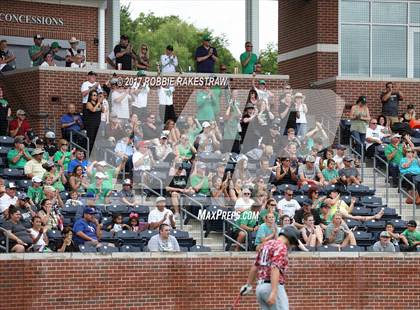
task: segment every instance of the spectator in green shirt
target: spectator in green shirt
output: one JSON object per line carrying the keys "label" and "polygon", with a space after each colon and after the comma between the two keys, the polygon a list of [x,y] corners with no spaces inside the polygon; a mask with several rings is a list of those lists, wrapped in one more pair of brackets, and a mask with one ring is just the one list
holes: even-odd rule
{"label": "spectator in green shirt", "polygon": [[327,167],[321,171],[326,181],[330,184],[337,184],[339,180],[339,176],[338,172],[336,168],[336,164],[334,160],[332,159],[328,159],[327,162]]}
{"label": "spectator in green shirt", "polygon": [[34,205],[39,206],[41,202],[45,199],[45,196],[44,191],[42,185],[42,179],[36,176],[35,175],[32,179],[32,184],[28,189],[27,194],[31,201],[31,205]]}
{"label": "spectator in green shirt", "polygon": [[245,52],[240,55],[240,59],[242,68],[242,73],[245,74],[252,74],[255,70],[255,64],[257,63],[258,59],[257,55],[254,53],[252,53],[252,49],[253,47],[252,43],[248,41],[248,42],[245,43]]}
{"label": "spectator in green shirt", "polygon": [[56,164],[64,169],[65,172],[68,171],[68,165],[72,159],[73,156],[74,158],[75,148],[72,152],[68,151],[69,146],[68,141],[64,139],[60,139],[58,143],[58,151],[54,154],[54,158],[53,159]]}
{"label": "spectator in green shirt", "polygon": [[42,46],[42,43],[44,39],[40,34],[38,34],[34,36],[34,45],[31,46],[28,50],[29,56],[33,66],[40,66],[43,61],[44,56],[49,52],[50,48],[49,46]]}
{"label": "spectator in green shirt", "polygon": [[274,214],[276,223],[280,222],[279,221],[279,217],[277,209],[277,203],[275,199],[271,198],[267,200],[267,201],[264,208],[260,211],[258,219],[258,224],[260,225],[264,223],[265,222],[265,218],[268,213],[272,213]]}
{"label": "spectator in green shirt", "polygon": [[87,189],[87,193],[92,193],[95,195],[96,199],[96,204],[101,204],[108,203],[108,198],[111,192],[111,190],[110,189],[105,187],[104,184],[104,180],[107,179],[107,175],[101,172],[97,172],[95,176],[95,183],[89,185]]}
{"label": "spectator in green shirt", "polygon": [[209,87],[205,87],[203,90],[199,90],[196,95],[197,113],[197,120],[202,121],[200,122],[207,121],[211,121],[215,120],[215,116],[216,98],[213,92]]}
{"label": "spectator in green shirt", "polygon": [[21,137],[17,137],[14,141],[14,148],[9,151],[7,155],[8,162],[9,168],[19,168],[23,169],[27,161],[31,160],[32,159],[25,147],[23,143],[23,139]]}
{"label": "spectator in green shirt", "polygon": [[416,248],[420,246],[420,231],[416,231],[417,224],[415,220],[409,220],[407,224],[407,228],[402,234],[407,238],[409,245],[409,250],[415,251],[417,249]]}
{"label": "spectator in green shirt", "polygon": [[204,163],[198,162],[195,167],[195,170],[192,174],[190,180],[191,186],[196,193],[206,196],[209,196],[210,194],[209,178],[205,174],[206,165]]}
{"label": "spectator in green shirt", "polygon": [[[389,172],[392,177],[393,183],[392,182],[393,187],[397,187],[399,179],[399,166],[404,155],[404,145],[401,141],[401,135],[397,134],[391,135],[391,143],[386,146],[384,150],[385,155],[389,163]],[[405,141],[407,141],[412,149],[414,149],[414,145],[412,143],[409,139]]]}
{"label": "spectator in green shirt", "polygon": [[[258,214],[260,210],[261,206],[257,204],[253,204],[250,209],[245,211],[241,213],[239,218],[237,219],[235,223],[237,226],[233,226],[234,237],[238,243],[235,247],[235,251],[239,251],[241,247],[239,244],[243,244],[246,238],[246,234],[248,233],[248,241],[249,243],[250,233],[257,232],[258,228],[259,228],[257,220],[258,218]],[[237,227],[238,225],[241,229]],[[245,229],[246,233],[243,231]]]}

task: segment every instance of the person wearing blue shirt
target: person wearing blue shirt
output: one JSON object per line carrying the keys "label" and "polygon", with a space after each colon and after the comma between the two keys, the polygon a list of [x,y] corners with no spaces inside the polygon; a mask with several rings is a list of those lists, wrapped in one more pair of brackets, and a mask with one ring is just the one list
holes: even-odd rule
{"label": "person wearing blue shirt", "polygon": [[[60,121],[61,127],[63,131],[63,136],[66,140],[70,140],[70,132],[73,131],[80,132],[83,126],[83,124],[82,119],[80,115],[76,113],[76,108],[74,104],[69,104],[68,107],[68,113],[65,114],[61,116]],[[73,137],[77,139],[77,136]]]}
{"label": "person wearing blue shirt", "polygon": [[[279,234],[280,230],[280,228],[276,226],[275,219],[275,215],[272,213],[268,213],[265,217],[265,223],[259,226],[256,236],[255,243],[256,247],[257,246],[256,250],[259,251],[260,248],[265,242],[274,238]],[[277,229],[276,233],[274,233],[274,227]]]}
{"label": "person wearing blue shirt", "polygon": [[[420,189],[420,182],[413,182],[413,180],[416,176],[420,175],[420,160],[411,148],[407,146],[406,151],[406,156],[401,159],[399,168],[400,170],[400,174],[415,184],[417,193],[412,193],[409,191],[411,197],[416,197],[416,203],[420,203],[420,199],[419,195]],[[411,203],[409,198],[407,198],[408,202],[406,203]],[[403,181],[403,185],[407,182]]]}
{"label": "person wearing blue shirt", "polygon": [[195,57],[197,64],[197,72],[206,73],[214,73],[214,65],[217,60],[217,50],[213,47],[210,46],[210,36],[208,35],[204,35],[203,38],[203,44],[197,48],[195,53]]}
{"label": "person wearing blue shirt", "polygon": [[101,226],[96,218],[95,219],[96,210],[92,208],[86,207],[83,213],[83,218],[77,220],[73,227],[73,232],[74,234],[73,239],[76,245],[92,245],[97,246],[99,245],[99,241],[102,235]]}
{"label": "person wearing blue shirt", "polygon": [[69,162],[67,170],[68,173],[72,173],[75,167],[79,165],[83,167],[85,173],[86,171],[86,169],[89,164],[89,161],[85,159],[85,156],[84,151],[79,149],[80,150],[76,150],[75,158]]}

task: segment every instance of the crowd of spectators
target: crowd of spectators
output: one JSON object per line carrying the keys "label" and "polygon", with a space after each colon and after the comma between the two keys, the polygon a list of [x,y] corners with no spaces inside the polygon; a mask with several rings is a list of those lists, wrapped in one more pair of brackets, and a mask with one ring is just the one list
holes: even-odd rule
{"label": "crowd of spectators", "polygon": [[[356,198],[347,203],[341,198],[348,186],[362,184],[356,161],[362,160],[347,153],[345,146],[332,143],[321,121],[311,121],[309,116],[314,113],[303,92],[294,92],[290,85],[284,85],[279,96],[275,95],[264,80],[256,80],[255,69],[257,60],[249,41],[241,58],[244,73],[254,74],[251,89],[245,95],[234,89],[205,88],[195,93],[196,114],[182,117],[176,114],[173,103],[174,86],[157,90],[158,109],[151,108],[148,102],[151,96],[149,86],[137,84],[128,89],[121,88],[114,76],[101,85],[95,72],[90,71],[79,89],[84,113],[78,114],[75,104],[69,104],[67,113],[60,118],[62,139],[57,140],[54,132],[35,138],[24,110],[16,110],[15,117],[1,133],[14,138],[14,145],[7,154],[7,168],[21,170],[30,184],[26,191],[16,192],[18,185],[0,179],[0,210],[11,240],[10,251],[22,252],[30,248],[42,251],[49,251],[47,230],[61,230],[65,237],[56,250],[69,252],[80,246],[113,246],[101,241],[103,232],[158,230],[159,234],[149,240],[149,250],[177,251],[180,247],[168,232],[182,220],[179,207],[181,195],[210,198],[221,208],[232,208],[240,214],[232,233],[238,243],[235,249],[239,250],[247,234],[255,233],[257,248],[277,234],[279,226],[293,225],[301,230],[300,249],[305,250],[325,244],[342,248],[356,245],[355,232],[346,225],[347,219],[363,222],[382,219],[383,210],[369,216],[353,216]],[[372,156],[372,146],[383,144],[385,138],[390,137],[390,142],[385,148],[385,156],[397,170],[391,169],[393,181],[398,181],[399,173],[413,177],[420,173],[419,161],[415,156],[415,147],[407,134],[401,144],[401,136],[383,123],[395,122],[393,108],[386,108],[384,117],[375,119],[370,116],[366,97],[361,96],[350,111],[352,135],[367,149],[366,156]],[[152,182],[150,172],[164,162],[167,169],[162,179],[166,196],[156,198],[156,208],[150,211],[146,221],[133,211],[127,220],[120,214],[113,214],[112,221],[105,223],[99,205],[122,204],[134,208],[139,202],[133,186],[141,182]],[[136,54],[127,36],[123,36],[107,59],[117,68],[124,70],[139,69],[139,77],[150,68],[148,45],[142,45]],[[83,51],[78,49],[76,37],[70,40],[71,47],[65,57],[58,56],[59,44],[42,45],[43,36],[37,35],[29,52],[33,65],[52,66],[55,60],[64,61],[71,66],[84,61]],[[375,249],[387,252],[397,242],[413,250],[420,242],[415,222],[410,222],[402,235],[394,234],[391,227],[382,233]],[[209,37],[203,37],[203,44],[195,52],[198,72],[212,73],[217,59],[217,50],[211,46]],[[161,57],[161,72],[173,72],[179,64],[171,45]],[[403,95],[387,84],[387,90],[380,96],[385,105],[397,106]],[[101,139],[110,143],[114,157],[108,161],[99,158],[97,143]],[[70,146],[70,136],[83,130],[89,139],[85,144],[76,137],[74,141],[88,151]],[[78,208],[71,227],[67,226],[62,211],[67,206]],[[12,113],[0,90],[1,117],[10,117]],[[204,158],[214,156],[221,162],[212,169]],[[307,198],[299,202],[293,198],[297,191],[307,193]],[[259,219],[250,219],[249,213],[259,212]],[[410,108],[403,119],[411,119],[413,114]],[[234,169],[224,169],[228,162],[234,162]],[[122,181],[122,190],[116,184],[119,177]]]}

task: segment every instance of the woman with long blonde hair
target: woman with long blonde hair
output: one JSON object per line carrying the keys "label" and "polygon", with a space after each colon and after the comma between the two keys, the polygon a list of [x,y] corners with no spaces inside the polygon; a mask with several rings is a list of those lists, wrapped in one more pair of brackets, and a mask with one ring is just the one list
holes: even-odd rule
{"label": "woman with long blonde hair", "polygon": [[141,44],[137,55],[136,56],[136,68],[140,70],[149,70],[150,65],[149,50],[148,46],[145,44]]}

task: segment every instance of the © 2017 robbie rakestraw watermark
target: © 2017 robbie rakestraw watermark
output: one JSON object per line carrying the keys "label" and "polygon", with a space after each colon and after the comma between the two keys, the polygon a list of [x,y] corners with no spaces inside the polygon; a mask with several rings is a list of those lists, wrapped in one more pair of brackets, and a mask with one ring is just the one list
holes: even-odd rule
{"label": "\u00a9 2017 robbie rakestraw watermark", "polygon": [[191,77],[181,76],[176,77],[170,76],[149,76],[145,77],[118,77],[117,82],[118,86],[123,87],[131,87],[134,85],[142,85],[144,84],[150,87],[167,87],[172,86],[176,87],[180,86],[185,87],[213,87],[217,86],[222,87],[226,86],[228,84],[229,78],[225,77],[207,76],[195,76]]}
{"label": "\u00a9 2017 robbie rakestraw watermark", "polygon": [[[241,214],[236,211],[234,211],[224,210],[219,209],[215,211],[203,210],[199,210],[198,217],[199,220],[231,220],[235,221],[239,219],[240,215]],[[243,214],[243,218],[246,220],[258,220],[259,214],[259,212],[247,212]]]}

